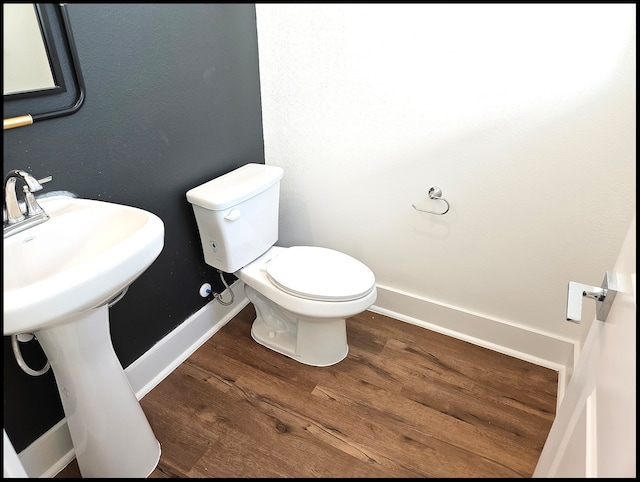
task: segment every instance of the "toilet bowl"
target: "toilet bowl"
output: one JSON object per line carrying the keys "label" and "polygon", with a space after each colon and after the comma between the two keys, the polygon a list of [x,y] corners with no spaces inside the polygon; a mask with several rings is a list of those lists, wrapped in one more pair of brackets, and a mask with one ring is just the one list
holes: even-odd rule
{"label": "toilet bowl", "polygon": [[274,246],[267,253],[234,274],[245,283],[245,293],[256,309],[256,319],[253,324],[251,334],[255,341],[275,351],[312,366],[330,366],[342,360],[348,355],[346,319],[364,311],[374,303],[377,295],[374,274],[366,265],[341,252],[320,247],[298,246],[287,248]]}
{"label": "toilet bowl", "polygon": [[346,319],[366,310],[375,302],[377,294],[374,273],[360,261],[344,253],[327,248],[310,246],[279,247],[275,245],[278,237],[279,191],[283,168],[250,163],[189,190],[185,196],[192,205],[197,224],[205,262],[222,272],[235,274],[244,284],[247,297],[256,308],[256,318],[252,326],[252,336],[255,341],[277,352],[309,365],[328,366],[343,360],[348,354]]}

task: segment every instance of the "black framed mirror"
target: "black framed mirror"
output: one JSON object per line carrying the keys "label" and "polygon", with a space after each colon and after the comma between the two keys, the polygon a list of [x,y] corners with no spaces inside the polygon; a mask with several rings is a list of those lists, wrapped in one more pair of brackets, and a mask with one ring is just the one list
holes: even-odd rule
{"label": "black framed mirror", "polygon": [[3,16],[4,28],[3,63],[4,129],[8,129],[32,124],[39,121],[69,115],[79,110],[85,100],[85,88],[69,20],[66,4],[3,4]]}

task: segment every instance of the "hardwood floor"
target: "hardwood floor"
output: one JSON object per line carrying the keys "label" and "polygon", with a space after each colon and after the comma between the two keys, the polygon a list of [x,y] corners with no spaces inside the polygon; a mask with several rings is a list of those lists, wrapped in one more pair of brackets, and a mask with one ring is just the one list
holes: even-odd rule
{"label": "hardwood floor", "polygon": [[[140,401],[162,449],[160,462],[149,478],[256,477],[307,477],[340,478],[371,477],[466,477],[531,477],[556,413],[557,372],[369,311],[347,320],[349,354],[345,360],[330,367],[310,367],[268,349],[251,340],[250,329],[255,313],[251,303]],[[75,460],[55,478],[76,478],[80,476]]]}

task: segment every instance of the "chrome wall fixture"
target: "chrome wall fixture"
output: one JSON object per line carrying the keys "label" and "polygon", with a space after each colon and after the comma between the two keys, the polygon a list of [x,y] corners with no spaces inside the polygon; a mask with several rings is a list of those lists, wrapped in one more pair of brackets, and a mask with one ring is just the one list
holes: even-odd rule
{"label": "chrome wall fixture", "polygon": [[606,271],[601,288],[570,281],[568,282],[567,309],[566,320],[576,323],[580,323],[582,314],[582,301],[584,297],[596,300],[597,310],[596,319],[600,321],[606,321],[607,317],[616,295],[619,290],[616,273]]}
{"label": "chrome wall fixture", "polygon": [[411,206],[418,211],[431,214],[440,215],[444,215],[449,211],[450,207],[449,203],[446,199],[442,198],[442,190],[436,186],[432,186],[428,192],[429,199],[441,201],[445,204],[445,209],[440,212],[436,211],[432,211],[419,208],[414,204]]}

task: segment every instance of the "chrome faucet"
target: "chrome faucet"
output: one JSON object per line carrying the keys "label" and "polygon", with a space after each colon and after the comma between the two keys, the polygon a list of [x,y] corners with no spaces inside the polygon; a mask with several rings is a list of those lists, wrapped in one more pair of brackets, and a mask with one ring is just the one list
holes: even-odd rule
{"label": "chrome faucet", "polygon": [[[3,228],[3,237],[7,237],[48,220],[49,216],[44,211],[38,203],[33,193],[43,189],[43,184],[52,180],[52,176],[37,180],[30,174],[23,170],[12,170],[6,175],[4,185]],[[16,184],[19,180],[23,183],[23,203],[19,202],[16,190]]]}

